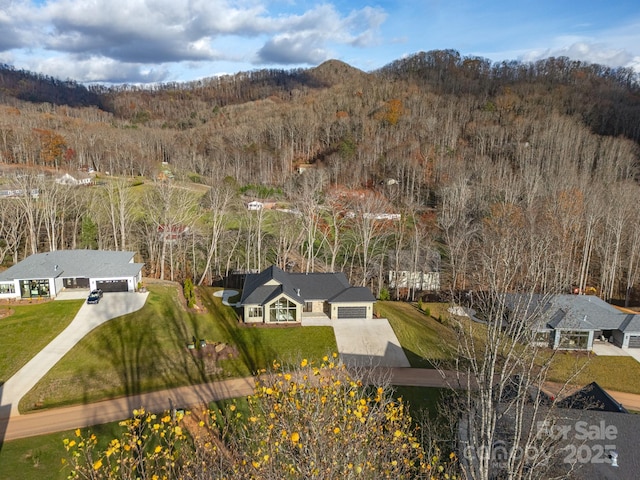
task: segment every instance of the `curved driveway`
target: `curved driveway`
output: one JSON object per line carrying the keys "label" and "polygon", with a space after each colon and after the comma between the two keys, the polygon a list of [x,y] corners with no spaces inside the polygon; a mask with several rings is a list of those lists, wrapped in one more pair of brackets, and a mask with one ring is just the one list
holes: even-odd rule
{"label": "curved driveway", "polygon": [[21,398],[67,353],[86,335],[92,330],[107,321],[120,316],[134,312],[142,308],[146,301],[148,293],[138,293],[125,292],[121,293],[105,293],[100,303],[91,305],[84,303],[70,324],[42,350],[37,354],[2,386],[0,386],[0,416],[19,415],[18,404]]}

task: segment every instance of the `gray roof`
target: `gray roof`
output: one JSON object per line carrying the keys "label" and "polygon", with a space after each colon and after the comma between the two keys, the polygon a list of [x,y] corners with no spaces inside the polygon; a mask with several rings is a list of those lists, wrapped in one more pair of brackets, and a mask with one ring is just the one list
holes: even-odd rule
{"label": "gray roof", "polygon": [[527,297],[515,294],[507,296],[507,301],[512,310],[519,301],[530,314],[536,311],[541,313],[542,323],[550,328],[565,330],[620,330],[624,332],[640,332],[640,315],[623,312],[596,296],[567,294],[545,297],[538,295]]}
{"label": "gray roof", "polygon": [[640,332],[640,314],[631,314],[623,312],[596,296],[567,294],[546,296],[538,294],[507,294],[504,299],[508,307],[512,310],[536,319],[532,327],[541,329],[545,327],[564,330],[619,330],[623,332]]}
{"label": "gray roof", "polygon": [[22,279],[74,278],[83,277],[92,278],[108,278],[128,276],[136,276],[145,264],[132,262],[135,252],[91,250],[59,250],[50,252],[34,254],[6,270],[0,273],[0,281],[6,281]]}
{"label": "gray roof", "polygon": [[[328,300],[333,303],[350,302],[372,302],[376,300],[366,287],[351,287],[343,272],[325,273],[287,273],[274,265],[257,274],[250,274],[246,276],[240,303],[244,305],[262,305],[283,293],[298,303],[309,301],[323,301]],[[272,285],[265,285],[270,282],[276,283]]]}
{"label": "gray roof", "polygon": [[339,293],[335,296],[329,299],[329,303],[342,303],[365,302],[374,302],[375,298],[369,289],[365,287],[351,287]]}

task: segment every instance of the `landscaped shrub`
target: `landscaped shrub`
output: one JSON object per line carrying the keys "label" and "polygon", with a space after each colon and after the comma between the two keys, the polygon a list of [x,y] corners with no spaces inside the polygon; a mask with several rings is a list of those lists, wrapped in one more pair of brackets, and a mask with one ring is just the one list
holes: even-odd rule
{"label": "landscaped shrub", "polygon": [[386,288],[382,288],[379,293],[379,300],[382,301],[386,301],[390,300],[390,293],[388,289]]}
{"label": "landscaped shrub", "polygon": [[196,303],[195,287],[192,280],[188,278],[183,281],[183,288],[184,296],[186,300],[188,308],[193,308]]}

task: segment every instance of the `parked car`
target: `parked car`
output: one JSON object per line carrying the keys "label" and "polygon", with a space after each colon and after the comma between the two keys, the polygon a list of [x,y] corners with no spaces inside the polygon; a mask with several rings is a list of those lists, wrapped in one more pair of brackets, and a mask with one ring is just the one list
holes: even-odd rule
{"label": "parked car", "polygon": [[102,290],[98,289],[91,291],[87,299],[87,303],[90,304],[95,304],[99,303],[100,299],[102,298],[103,294]]}

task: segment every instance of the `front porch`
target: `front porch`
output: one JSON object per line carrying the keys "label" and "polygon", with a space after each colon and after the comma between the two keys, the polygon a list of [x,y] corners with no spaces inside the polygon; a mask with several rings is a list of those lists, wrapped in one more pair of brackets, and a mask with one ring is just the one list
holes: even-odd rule
{"label": "front porch", "polygon": [[302,312],[301,326],[333,326],[331,318],[326,314],[322,312]]}

